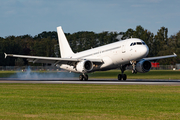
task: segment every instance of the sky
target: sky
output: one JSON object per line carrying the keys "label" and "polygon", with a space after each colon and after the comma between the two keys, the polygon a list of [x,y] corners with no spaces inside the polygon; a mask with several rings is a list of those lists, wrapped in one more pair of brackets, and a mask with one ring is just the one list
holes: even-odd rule
{"label": "sky", "polygon": [[80,31],[92,31],[98,33],[106,31],[126,32],[130,28],[134,29],[139,25],[153,33],[157,34],[157,30],[164,26],[164,27],[168,28],[168,36],[173,35],[180,31],[180,0],[0,0],[0,37],[6,37],[12,35],[17,36],[29,34],[29,35],[34,36],[45,31],[58,31],[55,29],[59,26],[62,26],[64,33],[74,33]]}

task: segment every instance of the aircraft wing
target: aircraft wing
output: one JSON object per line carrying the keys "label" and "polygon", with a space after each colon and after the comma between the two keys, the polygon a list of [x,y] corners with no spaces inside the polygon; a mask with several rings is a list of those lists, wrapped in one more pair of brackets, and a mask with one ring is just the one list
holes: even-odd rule
{"label": "aircraft wing", "polygon": [[167,58],[175,57],[178,56],[174,53],[173,55],[162,56],[154,57],[143,58],[144,60],[153,61],[158,61],[156,60]]}
{"label": "aircraft wing", "polygon": [[[74,65],[74,63],[80,62],[81,61],[85,59],[71,58],[62,58],[52,57],[48,57],[32,56],[20,55],[8,54],[4,53],[5,55],[5,59],[7,56],[11,57],[26,58],[27,58],[28,62],[39,63],[48,63],[54,65],[60,64],[59,65],[63,64]],[[100,59],[87,59],[89,60],[95,64],[101,64],[104,62]]]}

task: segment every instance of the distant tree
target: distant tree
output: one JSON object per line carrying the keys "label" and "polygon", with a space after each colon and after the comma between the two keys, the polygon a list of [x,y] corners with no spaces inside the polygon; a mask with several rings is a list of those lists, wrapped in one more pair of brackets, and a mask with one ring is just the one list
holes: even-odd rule
{"label": "distant tree", "polygon": [[124,40],[128,38],[134,37],[133,34],[134,34],[134,30],[130,28],[124,33],[124,34],[122,38],[122,40]]}
{"label": "distant tree", "polygon": [[[173,41],[172,40],[168,38],[168,28],[162,27],[160,27],[162,28],[158,30],[157,35],[155,35],[154,48],[157,55],[157,56],[161,56],[169,54],[173,54],[173,51],[175,51],[175,47],[170,46],[173,45]],[[163,59],[159,60],[159,63],[163,65],[164,63],[164,65],[167,64],[175,64],[175,58],[170,58],[166,59]]]}
{"label": "distant tree", "polygon": [[22,58],[19,58],[15,59],[15,66],[24,66],[24,60]]}
{"label": "distant tree", "polygon": [[169,46],[167,46],[171,49],[170,51],[171,55],[173,51],[174,52],[178,55],[176,58],[173,58],[173,61],[169,61],[173,63],[170,64],[180,63],[180,31],[175,35],[173,35],[169,38],[168,43]]}
{"label": "distant tree", "polygon": [[9,57],[6,59],[4,59],[4,53],[8,53],[19,54],[22,49],[22,48],[18,42],[16,41],[20,40],[14,36],[9,36],[4,39],[1,39],[0,44],[0,59],[1,57],[0,65],[3,66],[7,65],[10,66],[14,66],[15,64],[15,58],[9,58]]}
{"label": "distant tree", "polygon": [[98,44],[99,46],[107,44],[108,42],[107,43],[108,39],[105,37],[108,35],[108,31],[103,31],[105,32],[100,33],[97,35],[98,39]]}
{"label": "distant tree", "polygon": [[164,53],[158,51],[164,50],[162,49],[167,49],[168,35],[168,28],[162,27],[160,27],[162,28],[158,30],[157,35],[155,35],[155,41],[154,41],[156,44],[156,48],[155,46],[157,54],[159,55],[163,55]]}
{"label": "distant tree", "polygon": [[56,39],[57,40],[58,39],[57,34],[58,33],[54,31],[50,32],[52,31],[47,32],[45,31],[35,36],[34,39],[38,39],[47,38],[49,37],[51,39]]}
{"label": "distant tree", "polygon": [[145,35],[146,37],[144,41],[145,41],[149,48],[149,52],[148,56],[151,57],[155,56],[155,52],[154,49],[155,51],[154,44],[154,34],[149,31],[145,30]]}
{"label": "distant tree", "polygon": [[[85,31],[77,32],[72,34],[68,33],[65,33],[65,34],[72,49],[75,53],[78,52],[96,47],[108,44],[113,42],[118,41],[117,36],[119,35],[123,35],[121,39],[123,40],[129,38],[139,38],[143,40],[149,47],[149,55],[147,56],[157,56],[171,54],[174,52],[179,55],[177,56],[179,57],[173,58],[160,60],[160,64],[174,64],[179,62],[180,64],[180,56],[179,58],[180,50],[180,30],[177,34],[173,35],[172,34],[170,38],[168,38],[168,29],[164,27],[161,27],[158,31],[156,35],[155,35],[146,29],[144,29],[141,25],[137,26],[135,30],[134,30],[130,28],[125,32],[120,32],[120,33],[104,31],[100,33],[95,33],[91,31]],[[0,66],[5,66],[10,65],[8,66],[19,65],[29,65],[27,64],[33,65],[35,64],[29,63],[28,63],[26,59],[20,59],[16,58],[8,57],[4,60],[4,52],[11,54],[35,55],[40,56],[56,57],[60,57],[60,52],[58,39],[56,30],[51,32],[52,31],[47,32],[45,31],[33,37],[29,35],[17,36],[9,36],[4,38],[0,37]]]}
{"label": "distant tree", "polygon": [[133,32],[133,36],[131,37],[138,38],[144,40],[145,40],[146,35],[145,37],[144,35],[145,31],[143,27],[139,25],[140,26],[137,26],[135,31]]}

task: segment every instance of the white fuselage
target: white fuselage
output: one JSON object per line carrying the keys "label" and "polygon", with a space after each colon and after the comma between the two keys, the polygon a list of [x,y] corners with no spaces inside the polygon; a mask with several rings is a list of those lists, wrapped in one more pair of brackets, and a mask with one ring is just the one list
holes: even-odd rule
{"label": "white fuselage", "polygon": [[[132,39],[128,39],[120,41],[106,45],[95,48],[94,48],[77,53],[67,57],[68,58],[88,59],[101,59],[103,60],[103,64],[99,66],[94,66],[93,70],[91,72],[95,71],[108,70],[118,68],[123,65],[131,63],[129,62],[132,61],[137,61],[147,56],[149,52],[149,49],[147,45],[142,40],[135,38],[130,38]],[[64,64],[63,64],[59,66],[61,67],[60,68],[68,70],[68,71],[77,72],[75,68],[72,66]]]}

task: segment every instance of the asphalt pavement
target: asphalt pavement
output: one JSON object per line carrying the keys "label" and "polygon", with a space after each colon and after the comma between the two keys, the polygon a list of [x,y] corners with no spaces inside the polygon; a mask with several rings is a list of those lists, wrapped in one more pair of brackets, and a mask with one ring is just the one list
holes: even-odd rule
{"label": "asphalt pavement", "polygon": [[180,85],[180,80],[168,80],[152,79],[129,79],[125,81],[119,81],[115,79],[90,79],[87,81],[79,81],[78,78],[51,78],[53,79],[49,78],[34,79],[28,78],[24,79],[12,78],[0,78],[0,83],[22,83],[43,84],[101,84],[124,85]]}

